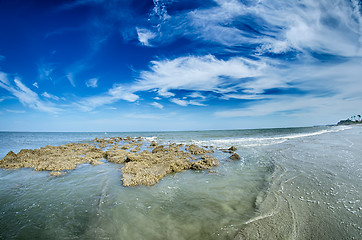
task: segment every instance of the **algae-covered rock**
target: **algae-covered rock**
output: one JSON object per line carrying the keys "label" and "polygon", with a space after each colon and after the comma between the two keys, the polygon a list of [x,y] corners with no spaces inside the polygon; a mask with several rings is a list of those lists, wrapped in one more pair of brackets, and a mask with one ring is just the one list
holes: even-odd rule
{"label": "algae-covered rock", "polygon": [[67,174],[65,172],[57,171],[51,171],[49,174],[53,176],[61,176]]}
{"label": "algae-covered rock", "polygon": [[134,186],[141,185],[150,186],[155,184],[167,174],[167,166],[163,165],[159,165],[148,163],[144,161],[140,161],[142,162],[132,162],[126,163],[124,167],[122,169],[123,176],[122,181],[124,186]]}
{"label": "algae-covered rock", "polygon": [[240,160],[241,159],[239,155],[237,153],[233,153],[230,157],[230,159],[235,160]]}
{"label": "algae-covered rock", "polygon": [[202,158],[202,160],[196,162],[192,162],[190,168],[196,170],[201,170],[210,169],[214,167],[219,165],[219,164],[218,160],[214,157],[209,155],[204,155],[200,158]]}
{"label": "algae-covered rock", "polygon": [[233,146],[231,146],[228,150],[233,152],[237,150],[237,148]]}
{"label": "algae-covered rock", "polygon": [[156,147],[158,144],[154,141],[153,140],[150,144],[150,147]]}
{"label": "algae-covered rock", "polygon": [[186,146],[186,150],[190,152],[191,154],[196,155],[202,155],[208,153],[213,153],[214,151],[210,149],[208,150],[202,148],[197,146],[198,145],[191,144]]}
{"label": "algae-covered rock", "polygon": [[48,145],[39,149],[22,149],[17,155],[11,151],[0,161],[0,167],[11,169],[22,168],[33,168],[37,171],[43,171],[48,170],[53,171],[70,170],[76,168],[77,165],[85,163],[98,164],[101,159],[105,156],[105,152],[98,148],[89,144],[80,144],[71,143],[66,145],[56,146],[50,146]]}
{"label": "algae-covered rock", "polygon": [[3,159],[4,163],[5,161],[8,162],[15,162],[17,160],[17,156],[13,151],[9,151],[8,153]]}
{"label": "algae-covered rock", "polygon": [[98,160],[94,159],[93,158],[90,162],[90,164],[94,166],[94,165],[98,165],[103,164],[105,163]]}
{"label": "algae-covered rock", "polygon": [[140,146],[139,146],[135,147],[136,148],[129,150],[132,152],[139,152],[140,150]]}
{"label": "algae-covered rock", "polygon": [[167,151],[165,150],[163,145],[158,145],[160,146],[156,146],[152,151],[152,153],[155,153],[163,152]]}
{"label": "algae-covered rock", "polygon": [[217,159],[209,155],[203,155],[199,161],[195,162],[190,161],[194,159],[190,153],[180,149],[180,145],[172,144],[170,146],[166,147],[162,145],[156,147],[152,152],[144,151],[138,154],[129,154],[125,162],[125,165],[122,169],[123,176],[122,179],[124,186],[148,185],[154,185],[167,174],[179,172],[189,169],[201,170],[205,169],[209,169],[218,165]]}
{"label": "algae-covered rock", "polygon": [[130,153],[124,150],[108,150],[107,152],[106,150],[106,154],[105,158],[110,162],[113,162],[119,164],[120,164],[124,163],[126,159],[129,154]]}
{"label": "algae-covered rock", "polygon": [[86,143],[71,143],[59,146],[46,146],[39,149],[23,149],[17,154],[11,151],[0,161],[0,167],[9,169],[24,168],[33,168],[37,171],[50,171],[50,175],[55,176],[59,176],[65,174],[64,170],[70,170],[74,169],[80,164],[88,163],[92,165],[104,164],[103,159],[118,164],[125,164],[122,168],[122,181],[124,186],[153,185],[168,174],[175,173],[190,169],[197,170],[211,169],[219,164],[218,160],[214,157],[206,154],[213,153],[213,149],[205,149],[192,144],[185,147],[181,144],[158,145],[156,142],[151,142],[150,146],[154,147],[152,151],[141,151],[141,146],[143,145],[142,138],[120,138],[94,139],[92,144]]}

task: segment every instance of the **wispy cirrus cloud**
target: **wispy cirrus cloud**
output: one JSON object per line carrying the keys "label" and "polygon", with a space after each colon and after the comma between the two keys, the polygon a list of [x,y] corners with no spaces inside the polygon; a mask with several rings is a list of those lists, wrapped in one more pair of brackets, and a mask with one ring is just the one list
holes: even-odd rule
{"label": "wispy cirrus cloud", "polygon": [[[303,0],[299,1],[285,0],[268,1],[264,0],[254,1],[222,0],[215,0],[216,5],[206,8],[177,12],[159,20],[157,26],[148,28],[148,32],[152,37],[152,44],[170,42],[180,37],[186,37],[196,41],[212,42],[233,49],[248,49],[249,53],[274,53],[278,54],[297,51],[305,53],[314,52],[319,52],[343,56],[361,56],[362,32],[362,21],[359,0],[344,1],[340,0],[332,2],[325,0]],[[165,4],[162,10],[167,12]]]}
{"label": "wispy cirrus cloud", "polygon": [[5,109],[5,111],[11,113],[16,113],[18,114],[27,113],[23,110],[17,110],[9,109]]}
{"label": "wispy cirrus cloud", "polygon": [[277,53],[295,50],[303,52],[310,51],[314,51],[348,57],[361,56],[361,33],[361,16],[358,1],[354,0],[350,1],[336,1],[332,3],[325,0],[317,1],[306,0],[299,2],[289,1],[284,5],[281,1],[263,2],[257,9],[259,15],[270,25],[280,29],[270,36],[272,37],[262,39],[262,50]]}
{"label": "wispy cirrus cloud", "polygon": [[139,96],[128,90],[123,86],[116,84],[110,89],[105,93],[100,95],[84,98],[74,104],[84,111],[90,111],[98,107],[99,107],[117,102],[120,100],[124,100],[130,102],[136,102],[139,98]]}
{"label": "wispy cirrus cloud", "polygon": [[135,82],[131,88],[134,91],[141,91],[156,90],[160,96],[169,97],[173,96],[172,90],[209,91],[219,93],[224,93],[236,91],[235,86],[239,84],[245,78],[255,77],[259,76],[263,69],[266,65],[264,63],[250,60],[239,57],[231,58],[228,60],[222,60],[210,55],[204,56],[193,56],[181,57],[169,60],[167,59],[159,61],[151,61],[150,71],[142,71],[137,82]]}
{"label": "wispy cirrus cloud", "polygon": [[93,78],[91,79],[90,79],[85,83],[87,87],[95,88],[98,87],[98,78]]}
{"label": "wispy cirrus cloud", "polygon": [[143,45],[146,46],[152,46],[152,44],[150,44],[150,40],[154,39],[156,36],[156,34],[148,29],[140,28],[137,27],[136,29],[138,37],[139,42]]}
{"label": "wispy cirrus cloud", "polygon": [[46,97],[44,98],[51,99],[56,101],[60,101],[58,100],[62,99],[64,100],[64,98],[59,98],[59,97],[49,93],[45,92],[41,94],[41,96]]}
{"label": "wispy cirrus cloud", "polygon": [[153,102],[149,104],[157,108],[162,109],[165,107],[161,104],[157,102]]}
{"label": "wispy cirrus cloud", "polygon": [[6,73],[1,72],[0,75],[0,87],[8,91],[16,97],[18,98],[18,99],[23,105],[40,111],[52,113],[56,113],[60,111],[60,109],[56,107],[52,104],[47,102],[42,101],[39,97],[37,93],[34,92],[25,85],[24,85],[20,79],[16,77],[13,82],[14,82],[15,86],[9,81]]}
{"label": "wispy cirrus cloud", "polygon": [[72,86],[75,87],[76,87],[74,80],[74,74],[72,73],[68,73],[66,76],[66,77],[69,81]]}
{"label": "wispy cirrus cloud", "polygon": [[268,99],[247,104],[242,108],[238,108],[215,112],[215,117],[226,118],[253,117],[261,117],[273,115],[300,116],[319,119],[324,118],[325,121],[329,121],[333,122],[339,119],[333,119],[334,116],[348,116],[354,112],[359,108],[362,99],[360,97],[347,99],[340,95],[334,95],[332,96],[309,96],[305,97],[281,96],[276,96],[271,99],[273,100]]}
{"label": "wispy cirrus cloud", "polygon": [[202,106],[208,106],[198,101],[192,100],[185,100],[176,98],[172,98],[171,100],[170,98],[170,101],[178,105],[183,106],[185,107],[189,105]]}
{"label": "wispy cirrus cloud", "polygon": [[42,63],[38,65],[38,69],[39,77],[40,80],[53,80],[53,72],[55,69],[54,64],[47,63]]}
{"label": "wispy cirrus cloud", "polygon": [[186,96],[190,98],[195,98],[206,99],[206,96],[205,96],[198,92],[193,92],[190,94]]}
{"label": "wispy cirrus cloud", "polygon": [[303,65],[293,66],[288,69],[284,69],[284,73],[280,74],[280,79],[288,79],[287,86],[294,89],[298,89],[301,93],[290,92],[275,94],[250,94],[246,93],[240,94],[225,94],[222,98],[229,99],[235,99],[248,100],[242,107],[238,108],[232,107],[226,110],[216,112],[214,116],[227,118],[234,117],[257,116],[265,116],[278,113],[289,112],[295,115],[296,112],[308,114],[310,116],[318,116],[322,115],[329,116],[336,116],[340,114],[352,114],[358,107],[362,101],[362,86],[360,82],[360,77],[362,74],[362,64],[359,58],[355,58],[345,62],[332,64],[321,64],[317,65],[312,63]]}

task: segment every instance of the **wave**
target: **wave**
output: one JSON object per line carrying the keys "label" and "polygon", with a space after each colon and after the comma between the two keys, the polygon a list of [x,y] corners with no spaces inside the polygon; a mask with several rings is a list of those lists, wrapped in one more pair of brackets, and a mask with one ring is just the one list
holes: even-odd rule
{"label": "wave", "polygon": [[245,147],[267,146],[270,145],[280,144],[292,139],[303,138],[330,133],[338,132],[346,130],[353,128],[349,126],[337,126],[330,129],[324,129],[319,131],[302,133],[283,135],[282,136],[278,135],[270,137],[248,137],[220,139],[204,140],[192,140],[193,143],[199,145],[208,144],[213,145],[216,147],[226,147],[232,145],[237,145]]}

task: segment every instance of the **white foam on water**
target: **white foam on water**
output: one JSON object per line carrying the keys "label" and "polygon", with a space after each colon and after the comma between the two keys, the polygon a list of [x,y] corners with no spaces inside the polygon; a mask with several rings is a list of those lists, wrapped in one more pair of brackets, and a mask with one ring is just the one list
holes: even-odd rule
{"label": "white foam on water", "polygon": [[330,129],[326,129],[314,132],[293,134],[283,136],[267,137],[252,137],[238,138],[218,139],[214,139],[206,141],[198,140],[192,140],[192,143],[199,145],[212,145],[218,147],[227,147],[231,145],[237,145],[245,147],[249,147],[266,146],[271,145],[280,144],[292,139],[303,138],[329,133],[337,132],[347,130],[352,128],[349,126],[338,126]]}
{"label": "white foam on water", "polygon": [[144,140],[147,141],[151,142],[156,140],[158,138],[155,136],[151,136],[153,137],[143,137]]}

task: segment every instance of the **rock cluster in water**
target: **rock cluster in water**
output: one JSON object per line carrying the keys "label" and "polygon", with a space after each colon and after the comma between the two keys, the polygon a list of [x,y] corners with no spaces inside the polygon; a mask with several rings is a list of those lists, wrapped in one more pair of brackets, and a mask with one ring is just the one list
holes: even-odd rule
{"label": "rock cluster in water", "polygon": [[[142,138],[125,138],[116,137],[104,139],[94,139],[92,143],[74,143],[58,146],[46,146],[39,149],[22,149],[17,155],[11,150],[0,162],[0,168],[13,169],[24,168],[33,168],[37,171],[50,171],[50,175],[57,176],[65,174],[65,170],[75,169],[77,165],[88,163],[93,165],[104,164],[104,159],[110,162],[121,164],[125,164],[122,168],[122,181],[124,186],[153,185],[168,174],[182,171],[190,169],[197,170],[203,170],[212,168],[219,165],[219,161],[211,155],[214,151],[210,148],[206,149],[193,144],[189,145],[178,144],[160,145],[153,141],[147,146],[143,146],[144,143]],[[233,147],[227,150],[234,154],[229,158],[234,159],[239,159],[237,154],[232,152],[237,149]],[[152,150],[141,150],[142,145],[144,149],[152,148]]]}

